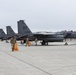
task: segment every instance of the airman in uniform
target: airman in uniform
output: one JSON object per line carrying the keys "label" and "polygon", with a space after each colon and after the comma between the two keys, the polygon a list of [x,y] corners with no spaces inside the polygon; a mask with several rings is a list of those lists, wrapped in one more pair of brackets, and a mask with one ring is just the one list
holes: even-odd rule
{"label": "airman in uniform", "polygon": [[14,48],[16,41],[15,37],[13,36],[10,41],[10,42],[12,46],[12,51],[14,51]]}

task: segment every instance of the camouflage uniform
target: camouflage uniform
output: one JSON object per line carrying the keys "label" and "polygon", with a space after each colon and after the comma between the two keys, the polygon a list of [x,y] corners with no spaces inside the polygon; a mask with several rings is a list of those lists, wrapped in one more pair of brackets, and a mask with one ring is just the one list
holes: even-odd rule
{"label": "camouflage uniform", "polygon": [[14,51],[14,46],[16,42],[16,41],[15,37],[12,37],[10,41],[10,42],[12,46],[12,51]]}
{"label": "camouflage uniform", "polygon": [[38,39],[36,37],[35,42],[36,47],[37,45]]}
{"label": "camouflage uniform", "polygon": [[26,47],[28,44],[29,38],[26,38]]}

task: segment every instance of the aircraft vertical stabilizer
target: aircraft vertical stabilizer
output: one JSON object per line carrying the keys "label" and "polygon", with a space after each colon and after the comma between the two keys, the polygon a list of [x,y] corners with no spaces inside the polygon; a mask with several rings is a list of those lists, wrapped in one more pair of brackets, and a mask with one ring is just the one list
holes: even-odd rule
{"label": "aircraft vertical stabilizer", "polygon": [[0,37],[5,37],[6,34],[5,33],[2,28],[1,30],[0,28]]}
{"label": "aircraft vertical stabilizer", "polygon": [[9,36],[13,36],[16,35],[12,28],[10,27],[12,26],[6,26],[7,35]]}
{"label": "aircraft vertical stabilizer", "polygon": [[18,34],[23,35],[28,35],[26,36],[32,35],[32,32],[31,31],[24,21],[25,20],[21,20],[17,22],[18,24]]}
{"label": "aircraft vertical stabilizer", "polygon": [[6,35],[4,31],[2,30],[4,29],[0,29],[0,39],[6,39]]}

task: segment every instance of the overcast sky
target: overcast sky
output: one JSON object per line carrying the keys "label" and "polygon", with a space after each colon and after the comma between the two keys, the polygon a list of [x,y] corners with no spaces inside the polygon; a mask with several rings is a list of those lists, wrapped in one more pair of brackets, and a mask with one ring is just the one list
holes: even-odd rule
{"label": "overcast sky", "polygon": [[49,31],[68,30],[76,30],[76,0],[0,0],[0,28],[3,28],[5,30],[8,25],[12,27],[16,32],[17,30],[17,21],[20,20],[25,20],[26,23],[33,32],[36,31],[45,30]]}

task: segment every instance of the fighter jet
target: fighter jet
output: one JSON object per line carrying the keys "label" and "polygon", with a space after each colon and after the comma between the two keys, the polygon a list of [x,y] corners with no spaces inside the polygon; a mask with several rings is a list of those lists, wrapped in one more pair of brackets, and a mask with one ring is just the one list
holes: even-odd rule
{"label": "fighter jet", "polygon": [[70,38],[76,39],[76,32],[75,31],[71,33],[71,37]]}
{"label": "fighter jet", "polygon": [[7,27],[7,34],[2,30],[4,29],[0,29],[0,39],[3,40],[9,40],[12,36],[17,35],[12,31],[14,30],[9,29],[12,27],[8,26]]}
{"label": "fighter jet", "polygon": [[53,33],[47,32],[40,32],[32,33],[32,32],[29,28],[24,21],[25,20],[21,20],[17,22],[18,24],[18,33],[15,33],[11,27],[12,26],[6,26],[7,34],[7,39],[9,39],[13,36],[15,36],[17,40],[26,40],[26,38],[29,38],[30,41],[34,41],[36,38],[41,41],[42,41],[41,44],[44,45],[49,43],[47,42],[62,42],[64,39],[69,38],[74,36],[75,38],[74,34],[76,33],[66,32],[67,31]]}
{"label": "fighter jet", "polygon": [[24,21],[25,20],[21,20],[17,22],[18,24],[18,34],[19,34],[24,38],[29,38],[29,40],[33,40],[33,42],[36,38],[41,41],[43,41],[41,43],[42,45],[46,45],[47,44],[48,46],[48,42],[63,42],[64,38],[64,36],[62,35],[57,35],[53,33],[32,33],[32,32],[29,28]]}
{"label": "fighter jet", "polygon": [[8,39],[10,39],[13,35],[15,37],[17,41],[20,41],[26,39],[21,37],[23,36],[19,34],[14,32],[14,30],[10,27],[12,26],[6,26],[6,28]]}
{"label": "fighter jet", "polygon": [[6,29],[8,38],[9,40],[12,36],[16,36],[16,34],[11,27],[12,26],[6,26]]}
{"label": "fighter jet", "polygon": [[7,36],[3,30],[4,29],[0,29],[0,39],[2,40],[6,39]]}
{"label": "fighter jet", "polygon": [[66,39],[75,39],[76,37],[76,32],[74,31],[75,32],[71,31],[69,31],[63,30],[65,31],[56,32],[57,36],[58,35],[60,34],[61,36],[61,34],[65,36],[63,37]]}

